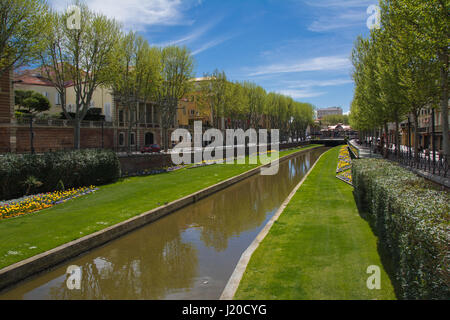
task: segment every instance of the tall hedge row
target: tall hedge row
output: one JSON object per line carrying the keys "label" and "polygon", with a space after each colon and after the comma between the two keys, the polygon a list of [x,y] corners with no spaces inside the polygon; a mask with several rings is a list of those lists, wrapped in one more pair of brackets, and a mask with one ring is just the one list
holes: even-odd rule
{"label": "tall hedge row", "polygon": [[449,230],[450,196],[447,191],[443,191],[424,179],[401,167],[388,161],[380,159],[363,159],[354,161],[352,170],[355,198],[378,237],[381,245],[389,255],[397,283],[399,298],[406,299],[450,299],[449,246]]}
{"label": "tall hedge row", "polygon": [[111,151],[101,150],[77,150],[79,151],[61,152],[54,152],[37,155],[26,155],[8,154],[0,156],[0,200],[6,200],[24,196],[26,188],[24,182],[30,177],[34,177],[43,184],[35,192],[49,192],[55,190],[61,181],[66,189],[92,185],[100,185],[110,183],[116,181],[120,176],[120,163],[115,153]]}

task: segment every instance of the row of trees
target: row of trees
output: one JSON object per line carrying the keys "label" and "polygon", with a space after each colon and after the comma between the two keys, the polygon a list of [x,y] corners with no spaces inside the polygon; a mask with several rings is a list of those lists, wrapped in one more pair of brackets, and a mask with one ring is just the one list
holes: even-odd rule
{"label": "row of trees", "polygon": [[443,149],[446,156],[450,155],[448,135],[448,72],[449,16],[449,2],[440,0],[381,0],[381,28],[372,30],[368,38],[358,37],[352,55],[352,60],[354,68],[353,77],[356,85],[354,99],[351,106],[350,123],[354,128],[362,131],[373,132],[380,128],[388,133],[388,123],[395,123],[395,144],[399,147],[399,123],[406,119],[412,113],[414,125],[414,144],[415,154],[418,155],[418,119],[420,111],[425,107],[440,108],[442,117]]}
{"label": "row of trees", "polygon": [[[189,49],[185,47],[171,46],[160,48],[151,46],[148,41],[133,31],[124,32],[122,26],[116,21],[89,9],[87,5],[77,0],[73,2],[74,7],[62,13],[50,9],[43,0],[5,0],[0,3],[0,23],[3,23],[0,33],[0,39],[4,39],[0,44],[0,75],[12,67],[19,68],[33,63],[41,65],[41,72],[52,84],[58,92],[63,113],[67,119],[74,120],[74,148],[80,148],[80,132],[81,122],[88,112],[94,92],[99,87],[110,88],[115,99],[130,116],[128,137],[131,143],[131,131],[136,124],[139,105],[151,102],[157,103],[160,124],[165,148],[169,146],[168,129],[172,127],[178,109],[179,101],[194,89],[193,82],[195,62]],[[274,128],[278,128],[286,135],[304,135],[307,125],[311,123],[313,118],[313,106],[296,102],[291,98],[273,93],[267,93],[263,88],[247,82],[231,82],[227,80],[225,73],[217,71],[210,75],[210,80],[201,83],[199,104],[210,111],[217,127],[224,117],[234,120],[233,125]],[[69,113],[66,107],[66,88],[73,85],[76,97],[74,112]]]}
{"label": "row of trees", "polygon": [[[263,88],[251,82],[246,81],[242,82],[233,82],[228,80],[225,72],[216,70],[211,74],[205,74],[204,79],[206,80],[200,82],[199,93],[197,99],[199,108],[206,114],[210,114],[213,122],[213,126],[217,128],[240,128],[244,129],[253,128],[257,130],[261,128],[270,129],[280,129],[281,138],[299,138],[304,137],[308,125],[312,124],[314,119],[314,106],[308,103],[303,103],[295,101],[290,97],[278,93],[268,92]],[[231,123],[225,123],[229,118]]]}

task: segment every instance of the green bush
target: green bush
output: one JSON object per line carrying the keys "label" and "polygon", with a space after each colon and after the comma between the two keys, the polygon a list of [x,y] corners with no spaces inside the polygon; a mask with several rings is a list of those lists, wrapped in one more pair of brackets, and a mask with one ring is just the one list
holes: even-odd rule
{"label": "green bush", "polygon": [[441,191],[434,185],[424,179],[401,167],[388,161],[380,159],[353,160],[352,172],[355,197],[358,205],[378,237],[382,248],[388,253],[397,285],[399,298],[406,299],[450,299],[449,280],[449,252],[448,247],[450,196],[447,191]]}
{"label": "green bush", "polygon": [[53,152],[40,155],[25,155],[7,154],[0,157],[0,200],[5,200],[23,196],[27,190],[27,179],[32,176],[43,184],[37,188],[36,192],[48,192],[53,191],[59,188],[61,182],[66,189],[92,185],[100,185],[110,183],[116,181],[120,176],[120,163],[115,153],[111,151],[99,150],[78,150],[80,151],[60,152]]}

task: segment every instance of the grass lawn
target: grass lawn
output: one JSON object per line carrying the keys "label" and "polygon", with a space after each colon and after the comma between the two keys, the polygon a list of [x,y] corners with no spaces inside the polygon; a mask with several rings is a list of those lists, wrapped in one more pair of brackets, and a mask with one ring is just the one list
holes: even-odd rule
{"label": "grass lawn", "polygon": [[[258,165],[227,165],[215,165],[188,170],[184,169],[170,173],[144,177],[127,178],[116,183],[100,187],[97,192],[42,211],[14,218],[0,220],[0,268],[4,267],[90,234],[158,207],[255,168]],[[280,157],[302,150],[314,147],[318,145],[311,145],[304,148],[285,151],[280,152]]]}
{"label": "grass lawn", "polygon": [[[367,222],[360,217],[352,192],[352,187],[337,179],[335,174],[340,146],[324,154],[304,183],[253,255],[236,294],[235,299],[301,300],[342,299],[395,299],[394,290],[390,280],[383,267],[377,249],[377,239],[372,232]],[[375,264],[381,268],[381,290],[369,290],[365,284],[370,274],[366,273],[367,267]]]}

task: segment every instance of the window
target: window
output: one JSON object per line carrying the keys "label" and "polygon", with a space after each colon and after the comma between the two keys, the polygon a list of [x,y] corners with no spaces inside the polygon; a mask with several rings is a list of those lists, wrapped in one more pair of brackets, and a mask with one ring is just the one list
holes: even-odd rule
{"label": "window", "polygon": [[49,96],[49,93],[47,92],[43,92],[43,94],[48,100]]}
{"label": "window", "polygon": [[130,137],[131,143],[130,143],[133,147],[136,143],[135,138],[135,132],[131,132],[130,135]]}
{"label": "window", "polygon": [[119,122],[124,122],[124,112],[125,111],[121,110],[119,112]]}
{"label": "window", "polygon": [[145,135],[145,145],[148,146],[154,144],[154,137],[153,133],[149,132],[148,131]]}
{"label": "window", "polygon": [[125,133],[121,132],[119,134],[119,146],[122,147],[125,145]]}
{"label": "window", "polygon": [[58,93],[56,93],[55,98],[55,104],[57,105],[61,105],[61,103],[60,94]]}

